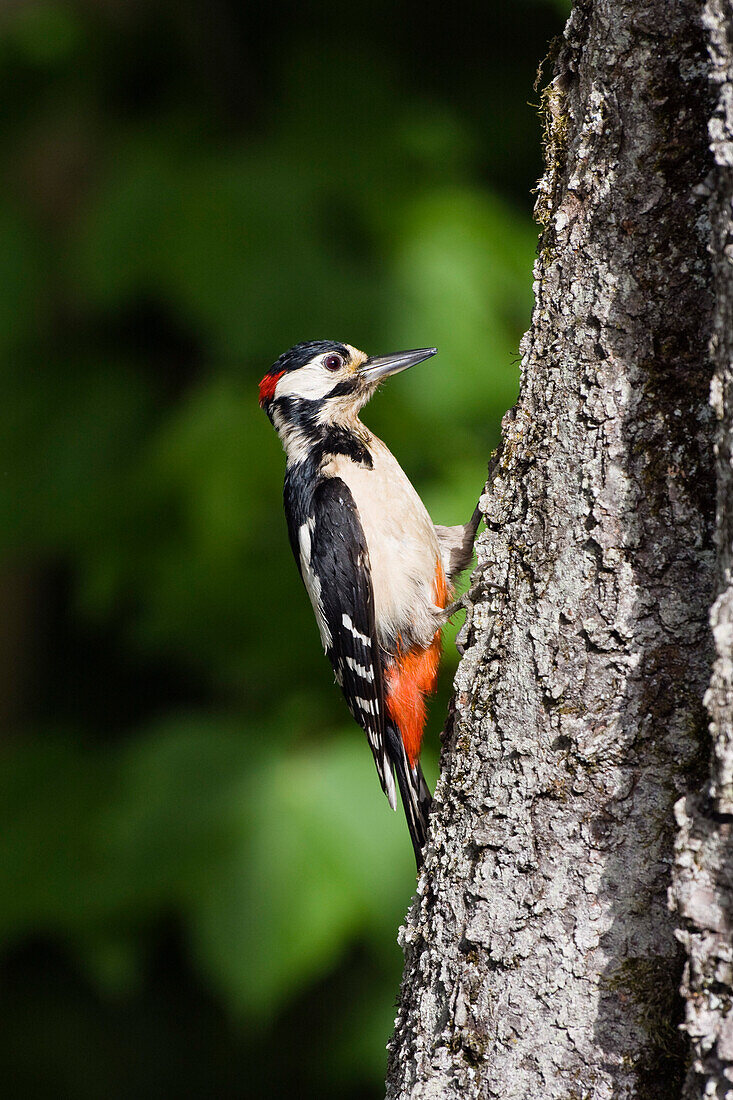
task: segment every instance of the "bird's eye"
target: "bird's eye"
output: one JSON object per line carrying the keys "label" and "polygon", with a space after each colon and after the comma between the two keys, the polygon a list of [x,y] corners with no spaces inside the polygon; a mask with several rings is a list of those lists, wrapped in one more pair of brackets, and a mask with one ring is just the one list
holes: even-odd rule
{"label": "bird's eye", "polygon": [[331,354],[324,359],[323,364],[328,371],[336,371],[344,364],[341,356],[337,354]]}

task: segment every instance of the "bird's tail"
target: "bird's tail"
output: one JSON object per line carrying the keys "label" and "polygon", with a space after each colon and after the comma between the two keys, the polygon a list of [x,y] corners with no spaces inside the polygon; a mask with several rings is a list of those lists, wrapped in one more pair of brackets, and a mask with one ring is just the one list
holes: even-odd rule
{"label": "bird's tail", "polygon": [[419,761],[412,767],[408,760],[401,736],[391,723],[387,723],[386,738],[390,755],[394,768],[415,855],[418,871],[423,864],[423,852],[426,840],[428,817],[432,802],[432,797],[426,783]]}

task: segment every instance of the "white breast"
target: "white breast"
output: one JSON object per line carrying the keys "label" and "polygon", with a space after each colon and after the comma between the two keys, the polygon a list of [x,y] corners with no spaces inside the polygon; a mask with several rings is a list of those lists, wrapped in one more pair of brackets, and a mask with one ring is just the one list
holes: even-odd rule
{"label": "white breast", "polygon": [[380,643],[390,649],[399,633],[405,643],[414,642],[428,646],[441,620],[434,599],[436,562],[440,560],[440,549],[433,525],[426,508],[402,469],[384,444],[373,435],[368,442],[373,461],[373,469],[360,466],[345,456],[335,456],[324,469],[325,475],[340,477],[348,487],[354,499],[368,546]]}

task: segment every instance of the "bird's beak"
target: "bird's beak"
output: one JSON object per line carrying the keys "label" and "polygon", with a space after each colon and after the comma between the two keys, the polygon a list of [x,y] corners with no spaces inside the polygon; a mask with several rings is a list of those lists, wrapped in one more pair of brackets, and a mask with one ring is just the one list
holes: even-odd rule
{"label": "bird's beak", "polygon": [[367,359],[360,368],[360,375],[370,382],[375,382],[405,370],[431,357],[436,354],[437,348],[432,347],[399,352],[384,356],[377,356]]}

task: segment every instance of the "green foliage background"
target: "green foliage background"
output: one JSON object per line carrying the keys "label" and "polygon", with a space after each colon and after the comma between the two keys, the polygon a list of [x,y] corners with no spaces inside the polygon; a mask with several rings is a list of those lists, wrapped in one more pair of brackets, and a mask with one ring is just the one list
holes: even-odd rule
{"label": "green foliage background", "polygon": [[[566,14],[563,0],[435,7],[406,3],[273,5],[198,0],[7,1],[0,15],[0,337],[4,382],[0,411],[1,717],[5,730],[0,808],[0,945],[2,952],[0,1078],[7,1096],[120,1097],[379,1096],[401,967],[395,935],[415,883],[405,823],[386,806],[366,747],[333,684],[289,550],[280,500],[283,459],[277,439],[257,406],[256,383],[277,355],[296,341],[329,337],[378,353],[435,343],[440,356],[390,383],[365,414],[370,425],[392,446],[439,522],[460,523],[473,509],[502,415],[518,391],[518,339],[529,319],[534,241],[530,190],[540,171],[533,73]],[[450,637],[426,752],[431,779],[455,658]]]}

